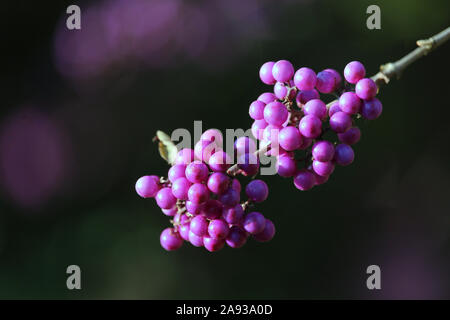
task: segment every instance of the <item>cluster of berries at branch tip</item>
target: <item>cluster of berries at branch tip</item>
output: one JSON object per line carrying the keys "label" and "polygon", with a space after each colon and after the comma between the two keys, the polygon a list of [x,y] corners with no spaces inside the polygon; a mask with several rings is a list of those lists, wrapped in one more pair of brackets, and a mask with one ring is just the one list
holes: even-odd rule
{"label": "cluster of berries at branch tip", "polygon": [[[267,199],[269,191],[266,183],[258,179],[253,179],[246,184],[245,190],[241,190],[241,182],[227,171],[237,159],[231,159],[227,153],[222,149],[222,134],[217,129],[209,129],[203,133],[193,149],[185,148],[179,151],[168,173],[167,178],[152,175],[139,178],[136,184],[136,191],[142,198],[154,198],[164,214],[172,218],[172,226],[163,230],[160,236],[161,246],[166,250],[171,251],[180,248],[184,241],[190,242],[193,246],[206,248],[210,252],[218,251],[223,248],[225,244],[233,248],[241,248],[251,235],[256,241],[263,242],[271,240],[275,233],[275,227],[271,220],[267,219],[259,212],[250,210],[254,205]],[[259,170],[259,161],[249,161],[254,157],[255,142],[248,137],[241,137],[236,140],[234,145],[236,158],[241,158],[239,173],[249,177],[257,174]],[[241,193],[245,193],[247,200],[241,203]]]}
{"label": "cluster of berries at branch tip", "polygon": [[[346,65],[344,71],[344,83],[340,74],[335,69],[326,69],[316,74],[311,68],[303,67],[296,71],[289,61],[281,60],[277,62],[265,62],[260,69],[259,75],[262,82],[268,85],[274,85],[273,92],[264,92],[250,105],[249,114],[254,121],[252,125],[252,134],[264,145],[268,146],[267,154],[277,157],[277,173],[283,177],[293,177],[294,186],[300,190],[308,190],[327,181],[337,165],[346,166],[352,163],[354,159],[353,145],[360,140],[361,131],[355,124],[359,118],[373,120],[379,117],[382,111],[382,104],[376,97],[378,87],[373,80],[365,77],[366,72],[362,62],[352,61]],[[335,100],[326,105],[319,94],[335,96]]]}

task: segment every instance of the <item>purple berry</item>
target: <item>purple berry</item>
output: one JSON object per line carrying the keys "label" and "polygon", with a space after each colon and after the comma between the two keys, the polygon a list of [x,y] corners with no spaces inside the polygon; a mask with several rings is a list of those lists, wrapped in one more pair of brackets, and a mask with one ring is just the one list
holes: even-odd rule
{"label": "purple berry", "polygon": [[211,170],[217,172],[223,172],[227,170],[232,162],[230,157],[229,157],[227,153],[222,150],[219,150],[211,156],[208,163]]}
{"label": "purple berry", "polygon": [[276,81],[272,74],[272,70],[275,63],[276,62],[270,61],[265,63],[261,66],[261,67],[259,71],[259,76],[262,82],[268,85],[272,85],[275,84]]}
{"label": "purple berry", "polygon": [[203,203],[207,201],[209,197],[209,190],[204,184],[196,183],[189,188],[188,193],[188,200],[194,203],[197,204]]}
{"label": "purple berry", "polygon": [[203,204],[201,210],[200,209],[201,214],[207,218],[208,219],[215,219],[220,217],[222,213],[223,207],[222,203],[218,200],[210,199]]}
{"label": "purple berry", "polygon": [[349,129],[350,128],[352,124],[352,120],[350,116],[346,113],[342,112],[337,112],[330,118],[329,122],[331,129],[335,131],[337,133],[342,133]]}
{"label": "purple berry", "polygon": [[361,105],[361,101],[357,95],[353,92],[345,92],[340,96],[339,101],[339,106],[342,111],[350,115],[358,113],[360,110]]}
{"label": "purple berry", "polygon": [[336,146],[335,151],[334,161],[338,164],[342,166],[346,166],[352,163],[354,159],[354,152],[352,148],[348,145],[344,144],[340,144]]}
{"label": "purple berry", "polygon": [[361,109],[361,115],[365,118],[369,120],[373,120],[377,118],[381,115],[382,111],[382,105],[380,101],[376,98],[374,98],[370,100],[364,100]]}
{"label": "purple berry", "polygon": [[303,108],[305,115],[312,115],[322,120],[327,116],[327,109],[325,103],[319,99],[312,99],[305,104]]}
{"label": "purple berry", "polygon": [[247,184],[245,191],[249,199],[255,202],[261,202],[267,199],[269,191],[267,184],[263,181],[258,179],[255,179]]}
{"label": "purple berry", "polygon": [[315,173],[320,176],[329,176],[334,170],[334,166],[333,162],[329,161],[325,162],[321,162],[317,160],[314,160],[312,166]]}
{"label": "purple berry", "polygon": [[148,198],[155,197],[160,188],[159,184],[153,176],[144,176],[140,178],[139,178],[136,183],[135,185],[135,189],[138,195],[144,198]]}
{"label": "purple berry", "polygon": [[323,184],[328,181],[329,177],[330,176],[321,176],[317,174],[313,171],[312,172],[315,177],[315,184],[316,186],[319,185]]}
{"label": "purple berry", "polygon": [[362,63],[358,61],[353,61],[349,63],[345,66],[344,72],[344,76],[346,80],[350,83],[355,84],[365,76],[365,69]]}
{"label": "purple berry", "polygon": [[278,140],[279,144],[284,150],[289,151],[293,151],[298,149],[302,143],[302,137],[299,131],[296,127],[290,126],[288,126],[284,128],[279,132]]}
{"label": "purple berry", "polygon": [[231,182],[230,178],[225,174],[221,172],[216,172],[212,174],[211,174],[209,178],[207,183],[208,189],[212,192],[216,194],[221,194],[228,190],[229,187]]}
{"label": "purple berry", "polygon": [[241,191],[241,185],[238,179],[234,178],[232,181],[232,183],[231,188],[238,192],[239,194]]}
{"label": "purple berry", "polygon": [[265,227],[263,231],[257,234],[253,235],[253,237],[256,241],[263,242],[267,242],[271,240],[274,237],[275,233],[275,227],[272,221],[268,219],[266,219],[265,223]]}
{"label": "purple berry", "polygon": [[272,74],[275,80],[279,82],[287,82],[293,78],[294,72],[295,71],[293,66],[289,61],[285,60],[281,60],[276,62],[273,66],[272,70]]}
{"label": "purple berry", "polygon": [[317,138],[320,134],[322,130],[322,124],[321,120],[317,117],[312,115],[306,115],[300,120],[299,129],[301,134],[306,137],[312,139]]}
{"label": "purple berry", "polygon": [[345,144],[351,145],[356,143],[360,140],[361,134],[361,132],[359,128],[357,127],[353,127],[342,133],[338,134],[338,137],[341,142]]}
{"label": "purple berry", "polygon": [[301,169],[294,177],[294,184],[297,189],[304,191],[311,189],[315,184],[315,176],[310,172],[304,169]]}
{"label": "purple berry", "polygon": [[336,81],[335,76],[330,72],[326,71],[322,71],[317,74],[317,79],[316,88],[319,92],[324,93],[330,93],[334,91],[336,87]]}
{"label": "purple berry", "polygon": [[372,79],[368,78],[363,78],[356,83],[355,90],[356,94],[359,98],[367,100],[371,99],[375,97],[378,89],[376,84]]}
{"label": "purple berry", "polygon": [[184,177],[185,177],[185,175],[186,165],[182,164],[176,164],[171,167],[168,172],[168,177],[169,181],[173,183],[173,182],[179,178]]}
{"label": "purple berry", "polygon": [[186,178],[182,177],[174,181],[172,185],[172,192],[174,196],[178,199],[183,200],[188,200],[188,191],[191,185],[190,181]]}
{"label": "purple berry", "polygon": [[173,207],[176,203],[177,199],[175,197],[172,192],[172,188],[166,187],[158,191],[158,192],[155,197],[158,206],[163,209],[169,209]]}
{"label": "purple berry", "polygon": [[206,236],[204,237],[203,238],[203,244],[206,249],[211,252],[215,252],[218,251],[224,247],[225,241],[222,239],[217,239]]}
{"label": "purple berry", "polygon": [[178,227],[178,232],[181,238],[186,241],[189,241],[189,236],[190,226],[189,224],[185,224]]}
{"label": "purple berry", "polygon": [[262,102],[266,104],[270,103],[277,100],[277,98],[273,93],[269,92],[264,92],[266,93],[262,93],[257,99],[257,100]]}
{"label": "purple berry", "polygon": [[176,206],[173,207],[169,209],[162,209],[162,212],[167,216],[172,217],[176,215],[178,210]]}
{"label": "purple berry", "polygon": [[204,140],[214,142],[220,149],[223,145],[223,137],[221,131],[217,129],[208,129],[201,135],[200,140]]}
{"label": "purple berry", "polygon": [[192,230],[190,230],[189,233],[188,238],[189,236],[189,242],[193,245],[197,247],[202,247],[203,245],[203,236],[199,236],[192,232]]}
{"label": "purple berry", "polygon": [[337,71],[334,69],[326,69],[322,71],[328,72],[332,74],[335,80],[335,88],[333,89],[337,89],[341,86],[342,80],[342,78],[338,71]]}
{"label": "purple berry", "polygon": [[236,206],[230,207],[224,207],[222,212],[222,216],[228,224],[234,225],[238,225],[242,223],[242,219],[244,215],[244,211],[241,205],[239,204],[234,205]]}
{"label": "purple berry", "polygon": [[229,231],[229,227],[227,223],[224,220],[220,219],[215,219],[215,220],[210,221],[208,229],[208,233],[211,238],[218,239],[225,239],[228,235]]}
{"label": "purple berry", "polygon": [[207,234],[209,222],[208,221],[203,215],[198,215],[193,218],[192,219],[190,223],[190,231],[194,233],[196,235],[202,237]]}
{"label": "purple berry", "polygon": [[301,146],[299,148],[300,150],[304,150],[308,148],[312,143],[313,139],[309,138],[303,137]]}
{"label": "purple berry", "polygon": [[291,177],[296,173],[297,169],[296,161],[290,157],[288,156],[281,156],[277,158],[277,172],[280,176],[285,177]]}
{"label": "purple berry", "polygon": [[236,153],[239,156],[243,154],[250,153],[255,153],[257,149],[256,144],[254,140],[246,136],[242,136],[244,137],[240,137],[235,141],[234,146]]}
{"label": "purple berry", "polygon": [[266,106],[264,110],[264,119],[267,123],[279,126],[283,125],[283,124],[288,118],[289,113],[288,112],[286,106],[279,102],[275,101],[268,104]]}
{"label": "purple berry", "polygon": [[171,251],[179,249],[182,245],[183,244],[183,240],[177,232],[172,228],[167,228],[162,231],[162,232],[160,236],[160,243],[163,248],[168,251]]}
{"label": "purple berry", "polygon": [[190,222],[190,218],[185,214],[180,212],[175,215],[173,220],[174,222],[174,224],[179,225],[185,224]]}
{"label": "purple berry", "polygon": [[175,164],[182,164],[186,165],[190,163],[195,160],[195,154],[193,149],[185,148],[179,151],[175,159]]}
{"label": "purple berry", "polygon": [[203,204],[198,204],[191,201],[186,201],[186,202],[185,206],[187,211],[193,215],[197,215],[200,214]]}
{"label": "purple berry", "polygon": [[268,125],[268,123],[264,120],[255,120],[252,125],[251,130],[253,135],[256,139],[261,140],[263,139],[263,134],[264,130]]}
{"label": "purple berry", "polygon": [[212,155],[217,151],[221,149],[216,145],[216,143],[215,142],[206,140],[199,140],[196,144],[194,148],[195,157],[198,159],[207,163]]}
{"label": "purple berry", "polygon": [[227,191],[219,196],[219,200],[224,206],[228,207],[232,207],[238,204],[240,200],[240,196],[239,192],[232,188],[229,188]]}
{"label": "purple berry", "polygon": [[248,237],[248,234],[241,227],[237,226],[232,226],[230,229],[226,242],[231,248],[239,248],[243,246],[246,242]]}
{"label": "purple berry", "polygon": [[253,154],[244,154],[238,157],[238,164],[239,168],[240,168],[245,176],[253,176],[257,174],[258,173],[260,164],[257,156]]}
{"label": "purple berry", "polygon": [[313,89],[311,90],[304,90],[299,92],[296,97],[296,102],[298,107],[300,107],[305,104],[309,101],[314,99],[318,99],[321,97],[320,96],[317,90]]}
{"label": "purple berry", "polygon": [[207,166],[203,163],[199,161],[194,161],[187,166],[185,171],[185,175],[188,180],[193,183],[201,183],[205,181],[208,177],[209,171]]}
{"label": "purple berry", "polygon": [[249,116],[255,120],[260,120],[264,118],[264,109],[266,104],[264,102],[260,101],[256,101],[252,102],[249,109]]}
{"label": "purple berry", "polygon": [[330,117],[337,112],[341,112],[342,111],[339,106],[339,103],[338,102],[334,102],[330,107],[328,111],[328,113],[329,117]]}
{"label": "purple berry", "polygon": [[294,79],[294,83],[296,87],[300,90],[313,90],[316,85],[316,74],[312,69],[305,67],[301,68],[295,72]]}
{"label": "purple berry", "polygon": [[334,153],[335,152],[333,144],[331,142],[323,140],[324,141],[319,141],[314,144],[312,148],[312,154],[315,160],[321,161],[324,162],[330,161],[333,159]]}
{"label": "purple berry", "polygon": [[265,227],[266,218],[260,213],[258,212],[249,212],[244,218],[243,224],[244,230],[251,234],[257,234],[263,231]]}

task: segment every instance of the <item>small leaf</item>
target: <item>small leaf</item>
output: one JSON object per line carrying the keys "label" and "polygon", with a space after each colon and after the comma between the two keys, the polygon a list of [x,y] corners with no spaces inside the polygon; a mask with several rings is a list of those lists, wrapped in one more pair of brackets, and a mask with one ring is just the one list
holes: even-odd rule
{"label": "small leaf", "polygon": [[175,160],[176,156],[178,152],[177,148],[170,138],[167,134],[163,132],[158,130],[156,134],[159,141],[158,146],[159,152],[162,158],[166,160],[169,164],[173,164]]}

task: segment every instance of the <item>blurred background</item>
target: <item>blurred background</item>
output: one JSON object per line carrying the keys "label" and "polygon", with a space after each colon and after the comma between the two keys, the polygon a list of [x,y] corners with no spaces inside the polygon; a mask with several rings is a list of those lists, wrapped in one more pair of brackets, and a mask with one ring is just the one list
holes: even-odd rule
{"label": "blurred background", "polygon": [[[55,299],[320,299],[431,299],[450,298],[450,202],[449,102],[450,43],[410,66],[399,81],[394,80],[378,94],[385,110],[379,120],[362,124],[362,140],[355,146],[356,158],[351,166],[337,168],[328,183],[303,193],[294,188],[292,180],[274,176],[263,177],[270,187],[269,199],[258,208],[275,223],[278,233],[269,244],[250,241],[241,249],[226,249],[213,254],[185,243],[180,250],[168,253],[159,246],[159,234],[169,224],[152,199],[139,199],[133,187],[138,177],[147,174],[166,175],[168,167],[151,141],[156,130],[193,129],[193,120],[203,120],[203,128],[250,128],[248,106],[260,93],[272,89],[259,81],[258,68],[268,60],[290,59],[296,68],[306,65],[318,71],[329,67],[341,71],[350,60],[362,60],[369,75],[376,73],[380,64],[400,58],[414,48],[416,40],[431,36],[449,26],[450,3],[446,0],[422,1],[216,0],[128,0],[35,2],[19,0],[1,2],[2,48],[0,134],[0,298]],[[66,268],[73,263],[82,269],[82,291],[66,289]],[[72,3],[81,6],[81,31],[66,29],[66,7]],[[380,265],[382,290],[370,291],[366,288],[367,265]],[[381,7],[381,30],[366,29],[366,8],[373,3]]]}

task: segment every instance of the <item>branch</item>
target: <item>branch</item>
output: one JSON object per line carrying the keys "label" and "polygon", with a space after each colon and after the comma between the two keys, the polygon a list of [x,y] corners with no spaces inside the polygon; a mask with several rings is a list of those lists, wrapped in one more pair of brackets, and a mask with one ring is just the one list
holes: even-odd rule
{"label": "branch", "polygon": [[[387,84],[394,77],[399,78],[404,70],[411,64],[420,58],[426,55],[450,39],[450,27],[449,27],[430,38],[423,40],[419,40],[416,42],[418,47],[408,54],[395,62],[389,62],[380,66],[380,71],[372,77],[370,78],[375,81],[378,87],[383,84]],[[253,153],[257,156],[262,155],[270,149],[270,143]],[[237,163],[228,169],[227,173],[232,176],[237,174],[239,168]],[[331,105],[338,100],[334,100],[326,105],[328,109]]]}

